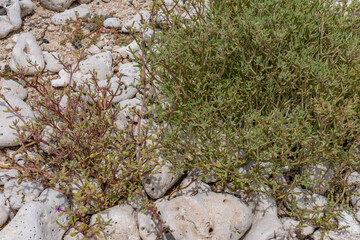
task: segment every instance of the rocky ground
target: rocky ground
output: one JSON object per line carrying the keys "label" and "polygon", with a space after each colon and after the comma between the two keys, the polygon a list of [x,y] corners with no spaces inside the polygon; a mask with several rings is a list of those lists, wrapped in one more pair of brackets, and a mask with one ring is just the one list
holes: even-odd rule
{"label": "rocky ground", "polygon": [[[51,80],[52,86],[57,89],[68,86],[69,76],[51,55],[62,56],[68,64],[76,64],[76,51],[86,45],[85,59],[80,66],[80,71],[73,77],[77,82],[90,78],[89,70],[97,70],[99,80],[104,81],[108,76],[112,76],[112,84],[116,84],[118,76],[123,76],[124,90],[113,102],[125,105],[136,106],[141,102],[135,97],[139,94],[135,86],[139,81],[140,71],[136,68],[129,47],[136,53],[140,48],[131,37],[126,26],[135,27],[140,18],[137,14],[136,7],[147,19],[152,5],[151,0],[81,0],[77,1],[65,0],[0,0],[0,71],[5,74],[9,69],[16,70],[16,66],[27,66],[26,58],[34,59],[44,70],[44,75]],[[313,239],[360,239],[360,209],[355,214],[343,210],[343,218],[332,219],[338,222],[340,227],[350,226],[348,228],[323,234],[321,230],[307,224],[299,228],[299,221],[288,217],[280,217],[276,200],[261,193],[246,195],[243,191],[232,192],[227,189],[216,189],[212,181],[195,180],[196,175],[189,174],[185,177],[180,175],[173,176],[169,170],[170,166],[164,165],[160,171],[145,178],[144,188],[148,196],[155,201],[162,219],[169,227],[169,231],[164,234],[164,239],[214,239],[223,240],[228,239],[259,240],[282,239],[294,240]],[[69,200],[65,195],[37,183],[17,182],[17,170],[0,169],[0,240],[34,239],[57,240],[83,239],[80,233],[72,238],[73,229],[66,231],[55,222],[64,223],[68,220],[65,215],[60,216],[54,206],[66,206]],[[157,227],[149,212],[142,212],[138,203],[134,201],[116,206],[101,214],[103,220],[112,219],[112,226],[107,226],[104,231],[105,239],[156,239]],[[10,103],[21,108],[21,114],[26,120],[34,117],[32,110],[27,104],[28,98],[35,97],[32,91],[12,80],[0,79],[0,93],[4,94]],[[2,111],[8,109],[4,101],[0,99],[0,148],[3,153],[10,154],[17,150],[16,136],[13,129],[8,127],[17,117],[12,113]],[[295,189],[293,195],[297,200],[296,207],[310,210],[326,205],[328,199],[322,195],[314,194],[305,194],[305,190]],[[359,172],[353,172],[348,179],[349,186],[353,186],[352,205],[359,209],[360,177]],[[88,15],[89,19],[106,18],[99,26],[95,21],[76,23],[69,24],[65,19],[76,17],[75,10],[81,18]],[[170,195],[168,190],[180,181],[183,186],[189,186]],[[324,170],[324,166],[319,165],[310,170],[316,176]],[[129,124],[124,117],[121,123],[124,127]],[[331,178],[331,170],[324,179]],[[80,31],[84,31],[80,37],[75,37]],[[29,68],[29,75],[36,70]],[[97,213],[90,220],[95,221]],[[124,115],[130,113],[124,109]],[[172,1],[166,0],[170,5]]]}

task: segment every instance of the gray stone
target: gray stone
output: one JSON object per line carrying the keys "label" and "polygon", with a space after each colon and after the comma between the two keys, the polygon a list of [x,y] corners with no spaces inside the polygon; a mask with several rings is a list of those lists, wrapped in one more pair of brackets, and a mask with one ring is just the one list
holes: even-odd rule
{"label": "gray stone", "polygon": [[100,220],[105,222],[111,219],[111,226],[105,226],[105,230],[100,232],[104,237],[105,239],[110,240],[118,240],[122,239],[131,240],[140,240],[139,232],[137,226],[135,218],[135,212],[131,206],[127,205],[119,205],[121,206],[116,206],[106,210],[106,211],[99,213],[101,214],[96,214],[91,217],[90,224],[94,224],[96,222],[96,218],[100,215]]}
{"label": "gray stone", "polygon": [[[44,59],[42,53],[41,47],[37,44],[35,37],[30,33],[22,33],[18,38],[15,46],[12,52],[10,63],[10,68],[14,71],[16,71],[18,66],[24,68],[29,71],[26,74],[31,75],[37,72],[38,68],[43,69],[45,65]],[[31,64],[36,64],[37,68],[29,65],[28,59]]]}
{"label": "gray stone", "polygon": [[[0,148],[3,147],[17,146],[19,144],[17,140],[17,133],[15,129],[12,129],[8,126],[12,126],[14,121],[19,120],[18,125],[23,127],[25,124],[17,115],[12,112],[3,112],[11,110],[7,104],[4,100],[0,99]],[[20,110],[18,111],[23,120],[27,122],[35,117],[30,107],[23,101],[19,98],[15,97],[10,97],[10,96],[6,98],[10,104],[14,108],[19,108]],[[29,136],[29,133],[26,134]]]}
{"label": "gray stone", "polygon": [[[114,97],[112,101],[113,103],[117,103],[125,100],[133,98],[138,92],[138,90],[134,87],[129,86],[124,84],[123,82],[119,88],[119,81],[120,81],[118,77],[114,77],[110,79],[110,90],[114,92],[115,94],[116,90],[118,90],[115,97]],[[107,86],[108,82],[107,80],[103,80],[98,82],[98,85],[102,87],[103,86]]]}
{"label": "gray stone", "polygon": [[44,56],[44,60],[46,64],[45,71],[49,71],[55,73],[57,73],[65,67],[59,62],[57,58],[59,57],[62,58],[61,54],[56,52],[52,52],[50,53],[45,51],[43,52]]}
{"label": "gray stone", "polygon": [[67,10],[61,13],[55,14],[51,19],[52,23],[56,25],[65,25],[67,19],[74,20],[75,20],[77,16],[81,18],[84,17],[86,17],[86,15],[91,13],[90,10],[86,4],[81,4],[80,6],[70,9]]}
{"label": "gray stone", "polygon": [[46,189],[37,200],[29,202],[22,206],[16,215],[8,225],[4,229],[0,231],[0,239],[3,240],[35,239],[37,240],[41,239],[45,240],[49,239],[61,239],[65,232],[63,228],[58,225],[56,221],[63,225],[68,224],[68,216],[65,214],[59,217],[59,213],[54,209],[59,206],[64,210],[68,205],[66,196],[55,191],[56,190]]}
{"label": "gray stone", "polygon": [[25,88],[21,85],[14,81],[10,79],[9,80],[1,79],[0,80],[0,93],[4,95],[6,97],[11,96],[19,98],[24,101],[27,97],[27,89]]}
{"label": "gray stone", "polygon": [[121,29],[121,27],[122,27],[119,19],[114,17],[110,18],[108,18],[104,21],[103,25],[105,26],[103,27],[110,28]]}
{"label": "gray stone", "polygon": [[22,24],[21,13],[21,9],[20,4],[18,0],[8,0],[10,1],[4,0],[0,0],[0,7],[1,7],[5,8],[6,14],[7,15],[0,15],[0,39],[5,37],[11,32],[16,30],[20,28]]}
{"label": "gray stone", "polygon": [[17,210],[21,207],[27,202],[29,202],[33,200],[40,195],[40,193],[44,190],[43,186],[39,183],[32,183],[25,180],[20,183],[21,184],[17,183],[17,180],[11,180],[7,182],[6,182],[4,186],[4,196],[9,200],[11,209],[13,210]]}
{"label": "gray stone", "polygon": [[131,118],[133,113],[131,109],[135,109],[135,111],[140,111],[141,107],[141,100],[140,100],[136,98],[132,98],[134,99],[129,99],[119,102],[119,105],[121,109],[122,107],[122,111],[121,111],[127,118]]}
{"label": "gray stone", "polygon": [[[86,60],[80,62],[79,66],[80,72],[84,75],[89,74],[91,77],[90,73],[94,71],[97,73],[97,78],[99,81],[107,79],[107,77],[111,77],[113,73],[112,70],[112,57],[111,52],[107,51],[92,56]],[[84,76],[83,78],[82,76],[82,80],[85,80]]]}

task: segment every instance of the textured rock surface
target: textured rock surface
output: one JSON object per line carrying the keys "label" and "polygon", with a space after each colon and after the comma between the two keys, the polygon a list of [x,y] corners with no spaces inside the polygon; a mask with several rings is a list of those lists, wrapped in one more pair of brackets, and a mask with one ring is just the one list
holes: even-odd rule
{"label": "textured rock surface", "polygon": [[64,225],[68,223],[67,215],[63,214],[61,217],[57,211],[56,213],[55,207],[60,206],[64,209],[67,205],[67,197],[53,190],[46,189],[40,196],[37,201],[29,202],[22,206],[16,215],[8,225],[4,229],[0,231],[0,240],[17,240],[22,239],[26,240],[31,239],[35,240],[46,239],[61,239],[65,231],[65,230],[58,225],[56,221]]}
{"label": "textured rock surface", "polygon": [[259,219],[254,222],[253,223],[249,231],[243,240],[264,240],[279,239],[275,237],[279,237],[280,240],[285,234],[285,230],[284,230],[280,221],[276,215],[270,214]]}
{"label": "textured rock surface", "polygon": [[1,79],[0,80],[0,92],[2,95],[3,93],[5,97],[10,96],[16,97],[22,99],[20,100],[25,100],[27,96],[27,90],[21,85],[14,81],[10,79],[9,80]]}
{"label": "textured rock surface", "polygon": [[[45,8],[56,11],[63,11],[70,7],[70,6],[75,0],[39,0],[39,1]],[[82,3],[88,3],[92,1],[93,0],[80,0],[77,2]]]}
{"label": "textured rock surface", "polygon": [[9,200],[10,206],[12,210],[17,210],[27,202],[29,202],[33,200],[40,195],[40,193],[44,190],[43,186],[39,183],[35,183],[35,184],[24,180],[20,184],[15,180],[9,180],[4,186],[4,196]]}
{"label": "textured rock surface", "polygon": [[105,212],[98,214],[93,215],[91,219],[90,224],[96,223],[96,219],[100,214],[100,219],[104,221],[108,221],[108,220],[112,219],[111,226],[106,226],[104,230],[101,233],[105,239],[110,240],[118,240],[122,239],[135,240],[140,240],[139,232],[137,226],[135,218],[135,213],[132,207],[128,205],[119,205],[121,206],[116,206],[109,209]]}
{"label": "textured rock surface", "polygon": [[[176,239],[229,239],[239,240],[251,226],[252,218],[250,209],[237,198],[231,195],[224,194],[210,193],[202,193],[195,196],[183,196],[175,198],[169,201],[164,200],[160,200],[156,202],[157,209],[159,210],[162,220],[166,222],[169,228],[169,233]],[[140,236],[145,240],[150,239],[154,239],[155,233],[154,224],[148,214],[142,212],[139,216],[139,226]]]}
{"label": "textured rock surface", "polygon": [[156,199],[157,199],[163,196],[169,188],[173,186],[173,185],[181,176],[181,174],[179,174],[173,173],[171,169],[173,168],[171,164],[167,163],[159,169],[155,173],[151,174],[149,174],[143,178],[143,185],[146,192],[151,198]]}
{"label": "textured rock surface", "polygon": [[4,0],[0,0],[0,7],[4,7],[6,11],[6,15],[0,15],[0,39],[5,37],[12,31],[16,30],[20,28],[22,23],[21,15],[21,11],[20,4],[18,0],[12,0],[8,1]]}
{"label": "textured rock surface", "polygon": [[[5,111],[9,111],[10,109],[6,103],[0,98],[0,148],[3,147],[15,146],[18,145],[17,138],[16,130],[10,128],[15,120],[19,120],[18,126],[23,126],[24,124],[14,113],[10,112],[3,112]],[[19,113],[25,121],[32,119],[34,115],[30,107],[23,101],[19,98],[15,97],[7,97],[8,102],[15,108],[17,107],[20,108]]]}
{"label": "textured rock surface", "polygon": [[67,19],[76,19],[76,16],[80,17],[84,17],[91,12],[90,11],[90,10],[86,4],[83,4],[79,6],[71,9],[69,9],[61,13],[55,14],[51,19],[52,23],[56,25],[65,25]]}
{"label": "textured rock surface", "polygon": [[58,59],[56,58],[60,57],[61,59],[62,55],[56,52],[52,52],[50,53],[45,51],[44,53],[43,51],[44,56],[44,60],[46,64],[45,71],[49,71],[52,72],[57,73],[61,70],[63,69],[63,65],[59,63]]}
{"label": "textured rock surface", "polygon": [[140,11],[140,14],[136,14],[132,19],[126,22],[122,28],[122,31],[127,33],[132,32],[139,32],[141,29],[141,24],[142,20],[146,22],[146,23],[149,22],[150,18],[150,13],[147,11]]}
{"label": "textured rock surface", "polygon": [[37,64],[37,68],[44,69],[45,64],[41,48],[37,43],[35,38],[32,34],[28,33],[23,33],[18,37],[17,42],[12,52],[12,57],[10,63],[10,67],[13,71],[17,71],[17,66],[27,69],[29,75],[34,74],[38,70],[34,67],[29,65],[28,59],[31,64]]}

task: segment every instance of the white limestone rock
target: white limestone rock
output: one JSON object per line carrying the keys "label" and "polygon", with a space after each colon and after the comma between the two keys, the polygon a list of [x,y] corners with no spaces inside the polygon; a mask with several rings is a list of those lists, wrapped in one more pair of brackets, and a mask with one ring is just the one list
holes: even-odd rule
{"label": "white limestone rock", "polygon": [[[18,38],[15,46],[12,52],[10,63],[10,68],[14,71],[16,71],[18,66],[19,66],[28,70],[27,74],[30,75],[36,73],[38,68],[43,69],[45,65],[44,59],[41,48],[37,43],[35,37],[30,33],[22,33]],[[28,59],[32,64],[36,64],[37,68],[29,65]]]}
{"label": "white limestone rock", "polygon": [[122,107],[122,111],[121,111],[127,118],[131,118],[132,114],[133,114],[131,109],[135,109],[136,111],[140,111],[141,107],[141,100],[140,100],[136,98],[132,98],[134,99],[129,99],[119,102],[119,105],[121,109]]}
{"label": "white limestone rock", "polygon": [[[352,214],[346,211],[342,211],[343,218],[341,217],[337,217],[339,228],[342,228],[347,227],[346,229],[342,230],[332,230],[328,232],[325,233],[324,236],[323,240],[346,240],[356,240],[360,239],[360,225],[359,223]],[[313,235],[314,240],[320,240],[322,234],[321,230],[317,230]]]}
{"label": "white limestone rock", "polygon": [[36,239],[36,240],[41,239],[47,240],[48,239],[61,239],[65,232],[66,231],[55,222],[57,221],[64,226],[69,222],[67,214],[59,216],[59,212],[54,209],[59,206],[61,209],[65,209],[68,205],[67,198],[66,196],[51,189],[46,189],[36,200],[29,202],[22,206],[16,215],[8,225],[4,229],[0,231],[0,239],[3,240]]}
{"label": "white limestone rock", "polygon": [[295,234],[296,236],[297,229],[300,229],[301,234],[305,236],[307,236],[313,233],[315,229],[315,228],[310,225],[305,224],[301,224],[304,226],[302,227],[300,226],[300,222],[291,218],[287,217],[283,218],[280,219],[280,220],[283,225],[284,229],[288,232],[292,232],[293,236]]}
{"label": "white limestone rock", "polygon": [[140,78],[140,68],[136,66],[138,65],[138,64],[134,62],[131,62],[123,64],[121,62],[119,65],[119,73],[125,76],[135,77],[136,78]]}
{"label": "white limestone rock", "polygon": [[139,232],[137,226],[135,218],[135,212],[131,206],[123,204],[123,205],[116,206],[98,214],[96,214],[91,217],[90,224],[94,224],[96,222],[96,218],[100,215],[101,221],[107,221],[111,219],[111,226],[106,226],[104,230],[100,232],[104,237],[105,239],[110,240],[117,240],[121,239],[132,240],[140,240]]}
{"label": "white limestone rock", "polygon": [[252,209],[252,210],[254,221],[262,218],[266,215],[277,215],[277,207],[276,200],[270,196],[260,192],[258,192],[250,194],[249,199],[251,201],[247,201],[249,205],[250,209]]}
{"label": "white limestone rock", "polygon": [[8,209],[0,204],[0,227],[2,227],[7,221],[9,217]]}
{"label": "white limestone rock", "polygon": [[[72,3],[76,1],[77,0],[39,0],[39,2],[46,8],[55,11],[63,11],[70,7]],[[91,2],[93,0],[78,0],[78,1],[80,4],[87,3]]]}
{"label": "white limestone rock", "polygon": [[[17,115],[11,112],[5,112],[11,110],[7,104],[4,100],[0,99],[0,148],[5,147],[16,146],[19,144],[17,140],[17,133],[15,129],[12,129],[8,126],[12,126],[15,120],[19,120],[18,125],[20,126],[24,126],[24,124]],[[21,109],[18,111],[20,115],[24,121],[28,121],[34,118],[34,115],[30,107],[23,101],[19,98],[15,97],[10,97],[10,96],[6,98],[11,105],[15,108]],[[31,133],[27,133],[28,136]]]}
{"label": "white limestone rock", "polygon": [[27,89],[25,88],[21,85],[14,81],[10,79],[8,80],[4,79],[0,79],[0,93],[4,95],[5,97],[10,96],[17,97],[21,99],[21,100],[25,100],[27,97]]}
{"label": "white limestone rock", "polygon": [[144,189],[149,196],[154,199],[157,199],[163,196],[169,188],[171,188],[176,182],[182,176],[181,173],[175,173],[172,171],[173,167],[171,163],[167,162],[167,163],[159,168],[156,169],[154,173],[144,176],[142,183],[144,187]]}
{"label": "white limestone rock", "polygon": [[136,32],[140,32],[141,28],[142,20],[146,22],[144,23],[148,23],[150,20],[151,15],[150,12],[146,11],[140,11],[140,15],[139,13],[134,16],[131,20],[127,21],[121,29],[124,33]]}
{"label": "white limestone rock", "polygon": [[[114,92],[115,93],[116,91],[116,95],[111,102],[116,103],[129,99],[134,98],[135,96],[138,92],[137,88],[127,85],[117,77],[114,77],[110,79],[110,90]],[[103,80],[98,82],[98,85],[102,87],[105,86],[107,86],[108,82],[107,80]],[[119,86],[119,82],[121,82],[120,88]]]}
{"label": "white limestone rock", "polygon": [[119,19],[114,17],[110,17],[112,18],[108,18],[103,22],[103,26],[107,28],[110,28],[121,29],[121,27],[122,27]]}
{"label": "white limestone rock", "polygon": [[111,52],[107,51],[106,52],[102,52],[98,54],[92,56],[86,60],[80,62],[79,67],[80,70],[83,75],[89,74],[94,71],[97,73],[97,77],[99,81],[107,79],[107,77],[111,77],[113,73],[112,68],[112,56]]}
{"label": "white limestone rock", "polygon": [[49,71],[55,73],[57,73],[65,67],[59,62],[57,58],[59,57],[62,58],[62,56],[60,53],[54,52],[48,53],[50,52],[45,51],[43,52],[44,56],[44,60],[46,64],[45,71]]}
{"label": "white limestone rock", "polygon": [[181,190],[175,192],[174,194],[170,196],[170,199],[184,195],[192,196],[196,195],[200,193],[210,192],[211,191],[211,187],[207,184],[197,179],[196,181],[194,178],[190,177],[186,177],[181,183]]}
{"label": "white limestone rock", "polygon": [[[324,209],[324,207],[328,204],[327,199],[327,198],[321,195],[316,194],[307,192],[304,190],[297,188],[295,188],[292,193],[288,195],[288,200],[290,201],[285,201],[285,206],[289,209],[291,209],[291,205],[295,203],[297,208],[303,210],[316,210],[314,209],[320,210]],[[311,218],[323,216],[323,213],[316,214],[310,213],[308,218]]]}
{"label": "white limestone rock", "polygon": [[19,2],[21,10],[21,17],[23,18],[33,12],[34,8],[34,3],[30,0],[20,0]]}
{"label": "white limestone rock", "polygon": [[[252,218],[251,213],[249,208],[237,198],[231,195],[224,194],[210,193],[202,193],[195,196],[180,196],[169,201],[163,200],[155,202],[162,219],[169,227],[169,231],[174,239],[195,239],[199,240],[212,239],[237,240],[241,238],[251,226]],[[145,240],[154,239],[154,222],[151,222],[150,214],[146,213],[140,213],[138,218],[140,236]]]}
{"label": "white limestone rock", "polygon": [[32,183],[24,180],[20,184],[15,180],[11,180],[7,182],[6,182],[4,186],[4,196],[9,200],[11,209],[13,210],[17,210],[21,207],[27,202],[29,202],[33,200],[40,195],[40,193],[44,190],[43,186],[39,183]]}
{"label": "white limestone rock", "polygon": [[284,237],[286,233],[280,221],[277,216],[277,215],[270,214],[266,214],[265,216],[259,219],[254,222],[253,223],[250,229],[246,234],[243,240],[271,240],[277,237],[276,239],[282,239],[282,237]]}
{"label": "white limestone rock", "polygon": [[70,77],[68,73],[63,69],[61,70],[60,70],[58,74],[60,78],[52,80],[51,81],[51,85],[54,87],[64,87],[68,85],[70,79],[69,79]]}
{"label": "white limestone rock", "polygon": [[[301,174],[304,176],[308,176],[310,180],[310,185],[309,183],[308,189],[312,191],[316,190],[318,194],[323,194],[326,190],[327,182],[331,180],[334,176],[334,172],[332,168],[330,167],[328,163],[319,163],[317,164],[316,164],[304,167],[301,170]],[[318,190],[321,189],[323,190]]]}
{"label": "white limestone rock", "polygon": [[52,23],[56,25],[65,25],[67,19],[73,20],[76,19],[76,16],[81,17],[79,18],[86,17],[86,15],[91,13],[90,10],[86,4],[81,4],[81,5],[71,9],[69,9],[61,13],[55,14],[51,19]]}
{"label": "white limestone rock", "polygon": [[11,32],[16,30],[20,28],[22,24],[21,13],[21,9],[20,4],[18,0],[0,0],[0,7],[4,7],[6,11],[6,15],[1,15],[0,18],[0,39],[5,37]]}

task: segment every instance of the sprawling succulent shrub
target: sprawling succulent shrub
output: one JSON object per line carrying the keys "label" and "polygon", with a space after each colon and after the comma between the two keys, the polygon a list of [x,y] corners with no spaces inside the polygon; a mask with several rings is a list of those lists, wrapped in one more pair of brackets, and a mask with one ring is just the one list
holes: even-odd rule
{"label": "sprawling succulent shrub", "polygon": [[[235,189],[239,188],[249,191],[262,190],[276,198],[281,203],[286,201],[288,193],[296,187],[322,193],[329,197],[329,205],[323,210],[329,213],[335,210],[335,204],[348,201],[349,188],[345,185],[348,172],[358,166],[359,116],[360,112],[359,97],[360,90],[359,17],[357,11],[359,4],[346,5],[324,0],[253,0],[222,0],[206,2],[193,0],[174,7],[158,4],[158,10],[165,27],[157,33],[156,41],[147,51],[147,65],[153,81],[160,93],[158,97],[159,103],[156,109],[157,121],[162,122],[168,119],[168,104],[175,99],[179,88],[177,108],[171,119],[171,128],[162,144],[168,154],[181,153],[185,157],[188,169],[197,170],[215,176],[219,183]],[[308,166],[323,164],[327,169],[314,178],[306,171]],[[320,184],[327,171],[333,171],[333,178],[324,185]],[[332,224],[328,221],[314,221],[314,225],[327,228]],[[289,213],[303,216],[299,209],[288,209]],[[175,14],[171,9],[180,8]],[[323,219],[333,216],[328,213]]]}

